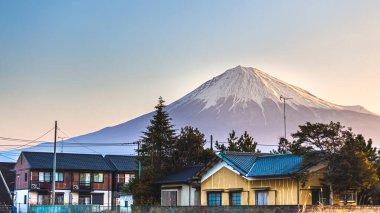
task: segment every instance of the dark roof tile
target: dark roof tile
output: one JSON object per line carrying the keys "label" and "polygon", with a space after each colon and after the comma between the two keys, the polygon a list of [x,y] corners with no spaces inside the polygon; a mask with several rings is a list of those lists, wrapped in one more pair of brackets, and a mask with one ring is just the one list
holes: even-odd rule
{"label": "dark roof tile", "polygon": [[172,175],[168,176],[167,176],[160,181],[159,182],[159,183],[164,184],[186,183],[187,183],[191,180],[193,176],[205,166],[201,165],[198,165],[200,166],[196,166],[185,168],[179,171]]}
{"label": "dark roof tile", "polygon": [[[57,170],[78,170],[101,171],[112,171],[113,169],[105,160],[102,155],[94,154],[87,154],[65,153],[57,153]],[[21,154],[25,156],[30,165],[31,169],[52,169],[53,159],[53,153],[39,152],[22,152]]]}
{"label": "dark roof tile", "polygon": [[129,172],[136,171],[137,169],[137,156],[132,156],[114,155],[106,155],[105,158],[112,166],[116,171],[125,172]]}

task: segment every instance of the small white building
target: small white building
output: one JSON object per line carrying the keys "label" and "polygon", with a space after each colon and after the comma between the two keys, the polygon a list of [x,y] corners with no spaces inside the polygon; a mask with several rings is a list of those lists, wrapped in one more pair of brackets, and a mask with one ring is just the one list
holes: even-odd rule
{"label": "small white building", "polygon": [[161,206],[200,206],[201,202],[200,201],[200,185],[194,180],[195,176],[204,166],[193,166],[195,167],[190,167],[183,169],[176,173],[170,176],[163,178],[159,183],[161,186]]}

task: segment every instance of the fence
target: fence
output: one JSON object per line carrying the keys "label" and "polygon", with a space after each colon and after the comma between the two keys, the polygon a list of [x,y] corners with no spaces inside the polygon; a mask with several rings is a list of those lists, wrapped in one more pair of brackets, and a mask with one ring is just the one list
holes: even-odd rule
{"label": "fence", "polygon": [[270,206],[216,206],[212,207],[206,206],[180,207],[173,207],[151,206],[143,206],[135,207],[131,210],[135,213],[221,213],[225,212],[232,213],[376,213],[380,212],[380,206],[298,206],[294,205],[284,206],[285,205],[277,206],[272,205]]}
{"label": "fence", "polygon": [[28,212],[31,213],[59,213],[63,212],[68,213],[110,213],[130,213],[132,208],[128,207],[112,207],[110,206],[92,205],[46,205],[44,206],[30,206]]}
{"label": "fence", "polygon": [[[237,213],[359,213],[363,212],[368,213],[375,213],[380,212],[380,206],[298,206],[294,205],[284,206],[212,206],[190,206],[178,207],[150,206],[136,206],[131,208],[123,207],[117,207],[111,208],[110,206],[88,205],[55,205],[53,206],[30,206],[27,212],[32,213],[58,213],[62,212],[73,213],[131,213],[129,212],[138,213],[222,213],[226,212]],[[7,212],[11,213],[10,208],[3,209],[4,211],[0,207],[0,212]]]}
{"label": "fence", "polygon": [[15,207],[14,207],[10,205],[0,205],[0,212],[3,213],[3,212],[6,213],[11,213],[16,212]]}

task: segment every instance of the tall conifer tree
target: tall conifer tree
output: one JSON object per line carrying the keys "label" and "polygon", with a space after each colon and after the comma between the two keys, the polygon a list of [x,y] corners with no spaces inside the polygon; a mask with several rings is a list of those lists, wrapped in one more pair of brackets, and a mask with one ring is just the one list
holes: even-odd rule
{"label": "tall conifer tree", "polygon": [[171,120],[168,114],[165,110],[164,100],[159,96],[158,104],[155,107],[155,113],[150,121],[150,124],[144,132],[141,139],[140,158],[142,165],[142,176],[140,181],[133,191],[136,203],[137,204],[154,204],[159,203],[160,193],[160,189],[155,182],[160,180],[164,176],[168,175],[173,171],[175,162],[174,161],[173,155],[175,151],[175,147],[176,139],[174,127],[171,123]]}

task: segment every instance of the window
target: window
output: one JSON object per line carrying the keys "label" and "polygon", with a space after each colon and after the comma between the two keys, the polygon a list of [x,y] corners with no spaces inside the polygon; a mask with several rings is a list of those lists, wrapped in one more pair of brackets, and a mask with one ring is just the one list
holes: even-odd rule
{"label": "window", "polygon": [[92,195],[92,204],[99,205],[104,205],[104,194],[102,193],[95,193],[93,194]]}
{"label": "window", "polygon": [[222,201],[221,197],[222,198],[221,192],[208,192],[207,195],[207,205],[210,206],[220,206],[222,203]]}
{"label": "window", "polygon": [[103,183],[104,181],[103,173],[95,173],[94,176],[94,182],[97,183]]}
{"label": "window", "polygon": [[24,195],[24,204],[27,204],[27,195]]}
{"label": "window", "polygon": [[63,205],[64,203],[64,193],[56,193],[55,200],[55,204],[59,205]]}
{"label": "window", "polygon": [[64,173],[62,172],[56,172],[55,180],[58,182],[63,182],[64,180]]}
{"label": "window", "polygon": [[241,192],[230,192],[229,196],[230,205],[235,206],[240,206],[241,204]]}
{"label": "window", "polygon": [[256,205],[268,205],[268,199],[267,201],[268,195],[268,191],[256,191]]}
{"label": "window", "polygon": [[164,206],[177,206],[177,191],[162,191],[161,196],[162,197],[161,201],[161,205]]}
{"label": "window", "polygon": [[24,175],[24,181],[27,182],[28,180],[28,174],[26,172]]}
{"label": "window", "polygon": [[89,195],[79,195],[79,204],[83,204],[87,205],[91,204],[91,196]]}
{"label": "window", "polygon": [[355,193],[352,191],[351,190],[347,196],[347,201],[350,202],[355,202]]}
{"label": "window", "polygon": [[91,174],[89,173],[80,173],[80,182],[81,186],[83,184],[90,183],[91,181]]}
{"label": "window", "polygon": [[50,172],[39,172],[39,182],[50,182],[51,180],[51,176]]}
{"label": "window", "polygon": [[48,194],[38,194],[38,196],[37,201],[38,205],[49,205],[50,203],[50,195]]}
{"label": "window", "polygon": [[353,191],[348,191],[346,195],[341,195],[340,198],[341,201],[346,202],[344,201],[351,202],[356,202],[355,196],[355,192]]}
{"label": "window", "polygon": [[135,175],[133,174],[125,174],[125,182],[126,184],[132,181],[135,177]]}

